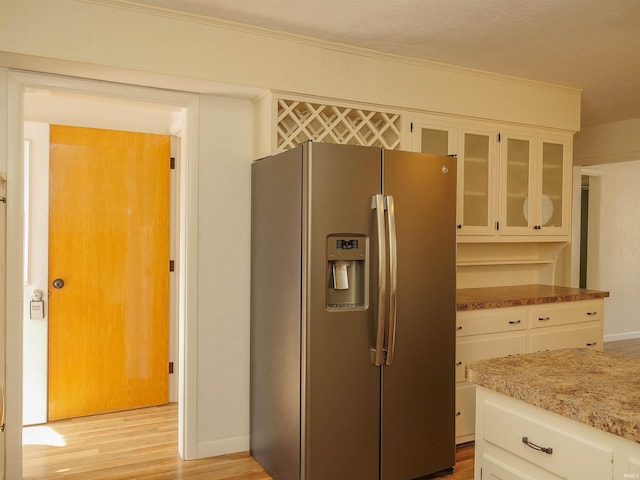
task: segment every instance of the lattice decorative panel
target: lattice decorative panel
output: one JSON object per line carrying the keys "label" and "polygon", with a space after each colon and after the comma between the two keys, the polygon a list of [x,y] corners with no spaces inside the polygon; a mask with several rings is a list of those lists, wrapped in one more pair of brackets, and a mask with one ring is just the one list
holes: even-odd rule
{"label": "lattice decorative panel", "polygon": [[305,141],[310,140],[319,142],[376,146],[388,149],[400,149],[400,114],[370,111],[353,108],[334,106],[278,98],[277,146],[279,150],[286,150],[292,148]]}

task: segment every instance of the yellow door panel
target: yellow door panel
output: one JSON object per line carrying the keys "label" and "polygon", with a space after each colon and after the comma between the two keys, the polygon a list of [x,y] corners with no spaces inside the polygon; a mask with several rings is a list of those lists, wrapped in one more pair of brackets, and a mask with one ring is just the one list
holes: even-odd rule
{"label": "yellow door panel", "polygon": [[52,125],[50,135],[49,295],[49,420],[162,404],[168,402],[169,206],[169,165],[170,149],[168,136]]}

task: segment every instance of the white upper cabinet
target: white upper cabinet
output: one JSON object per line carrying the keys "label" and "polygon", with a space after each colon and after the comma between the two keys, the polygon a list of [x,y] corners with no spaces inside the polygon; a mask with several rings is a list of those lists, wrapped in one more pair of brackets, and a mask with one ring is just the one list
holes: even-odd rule
{"label": "white upper cabinet", "polygon": [[413,120],[411,125],[413,150],[424,153],[444,155],[452,155],[456,154],[457,144],[456,145],[457,128],[456,126],[431,117],[421,116]]}
{"label": "white upper cabinet", "polygon": [[524,128],[503,129],[489,122],[469,122],[421,115],[412,122],[412,140],[413,150],[429,153],[456,155],[458,172],[457,215],[458,242],[510,241],[568,241],[570,232],[571,160],[571,135],[550,134],[545,131]]}
{"label": "white upper cabinet", "polygon": [[421,117],[413,122],[414,150],[424,153],[452,155],[457,156],[457,171],[458,181],[456,217],[458,236],[481,235],[495,235],[497,203],[497,128],[479,123],[470,123],[462,125],[445,124],[428,117]]}
{"label": "white upper cabinet", "polygon": [[500,150],[501,166],[500,211],[499,218],[501,222],[499,226],[500,235],[548,237],[555,241],[569,236],[571,176],[570,138],[539,133],[525,133],[518,131],[506,130],[501,133]]}
{"label": "white upper cabinet", "polygon": [[481,126],[463,125],[459,130],[458,155],[458,163],[457,226],[459,236],[495,235],[498,181],[497,172],[497,148],[496,141],[497,133],[496,129],[488,126]]}

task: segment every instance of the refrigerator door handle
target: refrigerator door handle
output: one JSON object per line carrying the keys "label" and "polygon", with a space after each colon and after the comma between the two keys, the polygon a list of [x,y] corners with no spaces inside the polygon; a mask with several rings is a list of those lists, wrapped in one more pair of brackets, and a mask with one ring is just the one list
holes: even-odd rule
{"label": "refrigerator door handle", "polygon": [[385,220],[384,213],[385,207],[384,198],[382,194],[377,194],[372,197],[372,209],[375,210],[377,242],[378,268],[377,312],[376,337],[373,363],[377,366],[384,364],[384,339],[385,333],[384,329],[385,323],[385,315],[386,311],[385,304],[387,293],[386,268],[386,243]]}
{"label": "refrigerator door handle", "polygon": [[397,316],[397,248],[396,225],[394,200],[392,196],[388,195],[385,199],[386,213],[388,227],[389,245],[389,267],[390,277],[389,286],[390,290],[389,297],[389,314],[388,321],[386,365],[392,365],[394,360]]}

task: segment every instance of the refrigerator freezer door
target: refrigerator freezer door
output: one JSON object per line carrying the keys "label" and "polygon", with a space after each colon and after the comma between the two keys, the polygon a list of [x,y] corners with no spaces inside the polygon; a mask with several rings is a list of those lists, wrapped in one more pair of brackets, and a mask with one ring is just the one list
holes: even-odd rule
{"label": "refrigerator freezer door", "polygon": [[326,299],[327,285],[330,279],[330,264],[327,258],[327,237],[334,235],[362,235],[368,237],[370,257],[374,257],[372,234],[374,213],[371,207],[371,197],[381,190],[381,149],[314,143],[307,144],[310,154],[305,165],[308,181],[306,213],[308,229],[308,255],[302,262],[308,262],[303,269],[308,280],[304,294],[303,335],[306,363],[303,367],[304,398],[303,465],[303,480],[329,480],[378,479],[379,463],[379,408],[380,368],[371,364],[370,352],[374,339],[374,293],[370,288],[365,309],[328,309]]}
{"label": "refrigerator freezer door", "polygon": [[394,196],[397,239],[397,318],[393,364],[382,369],[381,480],[408,480],[450,468],[455,464],[454,414],[455,384],[454,366],[455,356],[455,198],[456,166],[454,158],[392,151],[384,151],[384,194]]}

